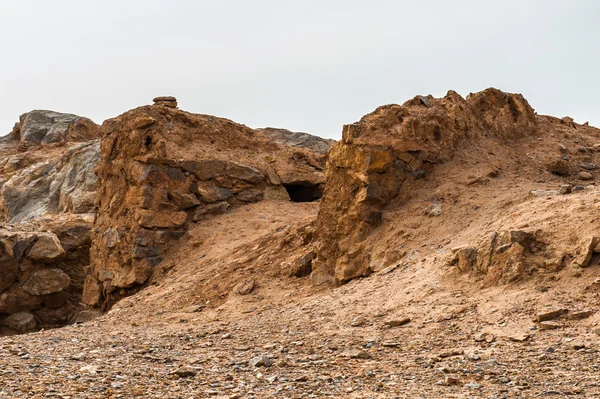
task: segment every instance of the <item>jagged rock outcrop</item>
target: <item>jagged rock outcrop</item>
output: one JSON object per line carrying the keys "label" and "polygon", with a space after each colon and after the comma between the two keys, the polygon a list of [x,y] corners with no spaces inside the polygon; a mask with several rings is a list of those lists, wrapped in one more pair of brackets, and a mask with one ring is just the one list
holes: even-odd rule
{"label": "jagged rock outcrop", "polygon": [[84,269],[89,263],[90,234],[96,193],[96,178],[94,170],[99,158],[100,144],[99,140],[100,128],[87,118],[50,111],[33,111],[22,116],[11,133],[0,140],[0,332],[28,332],[38,328],[65,324],[80,308]]}
{"label": "jagged rock outcrop", "polygon": [[137,108],[104,123],[100,162],[98,169],[99,186],[96,221],[94,225],[90,267],[85,281],[84,300],[87,304],[109,306],[120,298],[133,292],[145,283],[166,254],[185,234],[190,223],[195,223],[238,206],[267,199],[313,200],[318,198],[323,185],[325,156],[305,149],[281,145],[259,132],[225,119],[188,113],[171,106],[172,99],[168,105],[160,101],[154,105]]}
{"label": "jagged rock outcrop", "polygon": [[469,95],[466,99],[451,90],[444,98],[418,96],[402,105],[388,105],[380,107],[356,123],[344,126],[342,140],[334,145],[329,152],[325,190],[316,226],[318,241],[317,255],[313,262],[312,278],[316,283],[329,282],[339,283],[371,273],[370,250],[365,245],[367,237],[383,222],[384,209],[397,197],[406,181],[424,178],[434,166],[451,158],[458,147],[466,143],[471,144],[486,137],[507,140],[533,134],[538,130],[535,112],[521,95],[505,93],[495,89],[488,89],[482,92]]}
{"label": "jagged rock outcrop", "polygon": [[563,268],[566,257],[565,253],[553,248],[541,231],[535,232],[529,232],[521,230],[511,230],[507,231],[493,232],[473,246],[466,245],[453,249],[453,255],[450,260],[450,264],[457,267],[461,273],[472,273],[484,276],[484,285],[507,284],[523,278],[532,270],[543,269],[552,272],[557,272]]}
{"label": "jagged rock outcrop", "polygon": [[72,114],[68,114],[45,110],[34,110],[21,116],[20,121],[15,127],[10,135],[14,138],[28,144],[48,144],[62,142],[67,142],[88,141],[98,138],[98,126],[89,119]]}
{"label": "jagged rock outcrop", "polygon": [[326,154],[329,149],[336,141],[331,139],[326,139],[306,133],[298,132],[293,132],[286,129],[268,127],[266,128],[255,129],[278,143],[289,146],[306,148],[314,152],[322,154]]}
{"label": "jagged rock outcrop", "polygon": [[[26,166],[29,162],[27,156],[9,158],[4,164],[5,177],[10,171],[12,175],[0,186],[0,218],[12,223],[30,220],[48,213],[60,213],[64,212],[79,213],[93,212],[96,188],[96,178],[94,169],[99,159],[100,143],[97,139],[93,141],[77,144],[66,150],[59,158],[35,163]],[[7,169],[7,165],[15,164],[11,160],[18,159],[21,165],[26,167],[20,169]]]}

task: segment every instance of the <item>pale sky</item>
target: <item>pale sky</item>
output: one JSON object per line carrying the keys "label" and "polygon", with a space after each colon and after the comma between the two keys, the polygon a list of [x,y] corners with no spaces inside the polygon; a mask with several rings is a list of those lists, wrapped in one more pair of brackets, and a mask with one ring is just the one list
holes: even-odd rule
{"label": "pale sky", "polygon": [[445,1],[317,0],[0,0],[0,136],[9,132],[20,114],[35,109],[50,109],[89,117],[98,123],[140,105],[148,104],[157,95],[175,95],[183,110],[225,117],[252,127],[274,126],[339,139],[343,124],[352,123],[382,104],[402,103],[416,94],[442,96],[451,88],[463,95],[493,86],[505,91],[522,93],[539,113],[573,117],[578,122],[600,126],[600,0]]}

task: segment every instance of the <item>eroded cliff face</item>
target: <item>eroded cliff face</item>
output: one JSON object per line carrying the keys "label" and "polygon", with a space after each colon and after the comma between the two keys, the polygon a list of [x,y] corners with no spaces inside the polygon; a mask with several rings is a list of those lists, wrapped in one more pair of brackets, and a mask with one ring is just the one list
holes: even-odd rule
{"label": "eroded cliff face", "polygon": [[325,155],[315,153],[307,149],[278,144],[261,133],[228,120],[210,116],[190,114],[159,102],[154,105],[137,108],[104,123],[100,162],[97,171],[99,188],[95,222],[92,236],[91,263],[87,273],[84,291],[84,302],[94,306],[109,306],[122,297],[135,291],[147,281],[156,266],[186,233],[191,223],[200,223],[205,219],[243,205],[267,199],[298,200],[313,200],[319,198],[324,180]]}
{"label": "eroded cliff face", "polygon": [[435,165],[450,159],[458,146],[465,144],[474,145],[483,138],[492,137],[509,140],[533,134],[538,129],[534,110],[521,95],[505,93],[495,89],[489,89],[463,98],[452,90],[443,98],[418,96],[402,105],[392,105],[382,106],[356,123],[344,126],[342,140],[330,148],[326,177],[326,186],[317,221],[316,228],[318,252],[313,264],[312,280],[317,283],[329,282],[338,283],[371,273],[371,255],[365,241],[377,227],[382,224],[386,207],[398,197],[407,181],[424,178]]}
{"label": "eroded cliff face", "polygon": [[81,297],[84,277],[83,268],[89,264],[90,232],[96,193],[96,178],[94,171],[100,153],[100,128],[87,118],[50,111],[33,111],[23,115],[10,134],[0,139],[0,333],[28,332],[44,327],[58,326],[69,322],[81,308]]}

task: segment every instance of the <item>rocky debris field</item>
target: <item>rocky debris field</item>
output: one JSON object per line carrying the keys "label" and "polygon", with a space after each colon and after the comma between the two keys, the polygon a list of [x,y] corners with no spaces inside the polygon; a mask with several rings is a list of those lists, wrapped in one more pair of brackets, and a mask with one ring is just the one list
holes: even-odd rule
{"label": "rocky debris field", "polygon": [[[328,292],[313,292],[307,286],[285,287],[276,303],[261,299],[261,292],[238,298],[214,310],[167,312],[157,306],[139,318],[133,301],[127,301],[104,316],[82,324],[25,335],[0,338],[0,398],[174,398],[309,398],[338,397],[361,398],[468,398],[595,397],[599,396],[600,348],[597,308],[587,309],[586,313],[573,310],[599,297],[596,287],[578,297],[551,287],[552,294],[522,294],[534,287],[525,287],[504,303],[496,303],[497,290],[484,291],[475,302],[466,286],[433,286],[432,281],[407,288],[396,282],[410,280],[419,275],[417,267],[374,276]],[[557,323],[556,329],[546,330],[541,327],[548,316]],[[563,307],[559,313],[547,305]]]}

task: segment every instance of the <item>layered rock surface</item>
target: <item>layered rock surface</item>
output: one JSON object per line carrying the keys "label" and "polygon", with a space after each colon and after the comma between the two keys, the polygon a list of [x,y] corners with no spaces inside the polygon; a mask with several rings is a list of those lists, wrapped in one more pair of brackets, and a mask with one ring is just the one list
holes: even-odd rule
{"label": "layered rock surface", "polygon": [[66,142],[80,142],[87,141],[98,138],[98,126],[90,119],[71,114],[68,114],[45,110],[34,110],[21,116],[11,135],[25,145],[31,145],[46,144]]}
{"label": "layered rock surface", "polygon": [[[93,212],[97,186],[94,170],[100,155],[100,143],[97,139],[87,142],[73,145],[67,149],[57,158],[35,163],[14,172],[0,187],[0,217],[8,222],[15,223],[29,220],[48,214],[68,212],[81,214]],[[27,159],[27,155],[15,155],[4,163],[11,165],[15,161]]]}
{"label": "layered rock surface", "polygon": [[22,116],[11,133],[0,140],[0,332],[26,332],[42,327],[61,325],[70,320],[79,309],[83,284],[83,268],[89,264],[90,232],[96,194],[96,179],[94,169],[99,159],[100,144],[99,140],[100,130],[91,120],[74,115],[48,111],[33,111]]}
{"label": "layered rock surface", "polygon": [[296,147],[306,148],[317,153],[326,154],[329,149],[336,140],[326,139],[306,133],[298,132],[293,132],[286,129],[269,127],[265,128],[255,129],[280,144]]}
{"label": "layered rock surface", "polygon": [[[458,166],[465,157],[473,164],[478,164],[482,158],[495,158],[497,153],[511,152],[510,147],[549,137],[579,138],[577,142],[583,143],[598,134],[597,129],[572,123],[572,119],[538,116],[521,95],[505,93],[495,89],[489,89],[463,98],[452,90],[443,98],[418,96],[402,105],[382,106],[356,123],[344,126],[342,140],[334,145],[329,153],[326,188],[316,224],[317,250],[312,277],[316,283],[329,282],[338,283],[369,274],[381,268],[379,264],[388,262],[383,255],[374,250],[378,240],[396,244],[398,240],[387,238],[393,223],[412,218],[411,210],[402,211],[402,204],[421,195],[422,201],[429,196],[443,202],[445,196],[453,197],[459,190],[443,182],[444,176],[438,174],[433,182],[428,177],[439,169],[452,175],[452,167],[442,168],[446,164]],[[551,251],[544,255],[547,245],[534,244],[532,232],[526,232],[528,239],[523,242],[503,238],[509,233],[498,231],[491,246],[493,251],[513,249],[484,264],[485,253],[466,249],[461,253],[466,263],[475,265],[480,255],[480,267],[474,266],[468,270],[490,274],[489,282],[511,281],[523,275],[529,255],[546,257],[549,269],[557,269],[562,256]],[[522,168],[542,168],[537,174],[542,174],[548,159],[560,159],[572,170],[594,164],[591,146],[568,156],[546,152],[541,160],[528,161],[534,157],[525,154],[513,155]],[[496,177],[504,165],[486,164],[483,175],[471,175],[467,187],[483,186]],[[440,202],[423,205],[424,216],[436,218],[444,214],[444,208]],[[468,172],[455,170],[454,175],[445,177],[446,182],[456,180],[464,173],[478,173],[474,168]],[[390,254],[402,252],[389,247],[380,251]],[[386,224],[386,216],[392,204],[394,213]],[[420,216],[412,219],[415,226],[422,224]],[[420,186],[432,188],[429,194]],[[406,236],[410,235],[404,230],[397,233]],[[419,194],[412,195],[413,190],[419,190]],[[390,259],[401,255],[388,255]]]}
{"label": "layered rock surface", "polygon": [[194,115],[163,104],[159,101],[155,105],[137,108],[103,124],[102,154],[98,170],[99,190],[90,267],[85,286],[84,301],[91,305],[109,305],[120,298],[133,292],[145,283],[166,254],[186,233],[190,224],[243,205],[267,199],[289,199],[300,188],[307,188],[312,195],[323,189],[325,156],[308,150],[279,144],[259,132],[227,120],[204,115]]}

